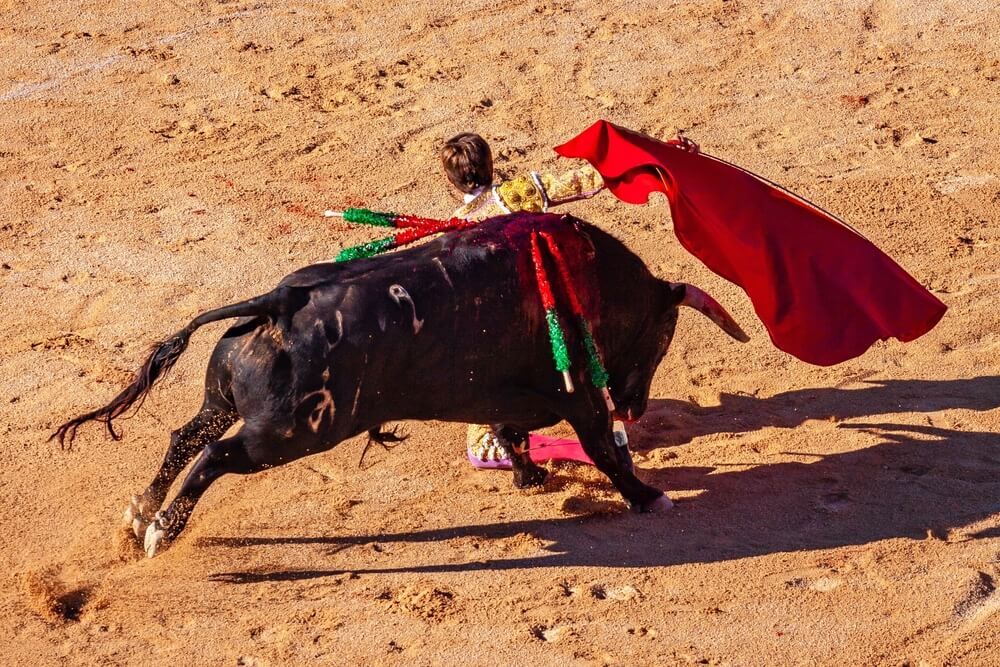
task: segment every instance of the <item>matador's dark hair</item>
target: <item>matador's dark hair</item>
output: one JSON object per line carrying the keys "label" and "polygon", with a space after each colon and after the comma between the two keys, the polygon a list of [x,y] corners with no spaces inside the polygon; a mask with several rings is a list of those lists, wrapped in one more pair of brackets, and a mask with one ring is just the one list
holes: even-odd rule
{"label": "matador's dark hair", "polygon": [[493,179],[493,163],[491,150],[488,144],[480,135],[472,133],[461,133],[448,140],[441,151],[441,161],[449,181],[459,190],[465,193],[470,193],[481,187],[492,185]]}

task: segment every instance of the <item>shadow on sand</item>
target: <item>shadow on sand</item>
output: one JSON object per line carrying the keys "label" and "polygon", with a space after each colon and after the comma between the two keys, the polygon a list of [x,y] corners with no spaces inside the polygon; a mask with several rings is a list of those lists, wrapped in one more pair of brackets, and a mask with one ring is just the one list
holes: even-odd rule
{"label": "shadow on sand", "polygon": [[[607,515],[471,525],[388,534],[318,537],[212,537],[199,540],[202,546],[329,545],[332,551],[372,543],[425,543],[467,537],[491,540],[529,533],[546,542],[546,553],[531,557],[373,569],[332,569],[229,572],[213,574],[212,580],[235,583],[298,580],[352,573],[497,571],[526,568],[590,566],[638,568],[697,562],[714,562],[786,551],[810,550],[863,544],[888,538],[943,539],[953,530],[1000,512],[1000,433],[875,422],[840,424],[839,428],[875,433],[882,441],[865,449],[826,456],[798,453],[800,457],[816,456],[814,462],[787,462],[736,469],[674,466],[643,471],[646,482],[672,490],[702,490],[697,498],[681,502],[668,515]],[[862,389],[815,389],[787,392],[770,398],[724,395],[719,406],[705,408],[672,399],[652,402],[646,424],[669,413],[670,426],[665,430],[641,429],[637,444],[639,449],[676,445],[710,433],[747,433],[769,426],[792,427],[814,418],[841,420],[904,412],[930,412],[947,409],[990,410],[1000,407],[1000,376],[945,381],[884,381]],[[999,536],[998,527],[989,527],[960,538],[979,539]]]}

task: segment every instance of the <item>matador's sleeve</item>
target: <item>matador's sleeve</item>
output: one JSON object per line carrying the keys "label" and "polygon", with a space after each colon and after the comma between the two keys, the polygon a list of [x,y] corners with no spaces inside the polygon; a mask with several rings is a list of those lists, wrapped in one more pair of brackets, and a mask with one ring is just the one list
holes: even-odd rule
{"label": "matador's sleeve", "polygon": [[538,178],[545,192],[547,207],[554,206],[591,197],[600,192],[604,187],[602,176],[589,164],[580,168],[557,175],[545,174],[538,174]]}

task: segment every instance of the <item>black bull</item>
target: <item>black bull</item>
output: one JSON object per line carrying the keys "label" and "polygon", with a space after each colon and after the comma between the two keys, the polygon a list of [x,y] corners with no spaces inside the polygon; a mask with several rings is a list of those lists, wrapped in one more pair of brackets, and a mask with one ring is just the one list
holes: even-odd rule
{"label": "black bull", "polygon": [[[104,407],[71,420],[59,428],[54,437],[72,439],[78,426],[89,420],[103,421],[113,436],[112,420],[143,399],[155,381],[175,364],[196,328],[216,320],[243,318],[223,335],[212,354],[206,377],[204,402],[196,417],[175,432],[159,472],[144,493],[133,498],[124,516],[150,556],[181,532],[202,493],[225,473],[249,474],[330,449],[347,438],[366,432],[377,441],[391,439],[381,425],[400,420],[437,420],[498,425],[512,442],[522,443],[530,431],[566,420],[575,430],[585,451],[635,510],[647,511],[670,506],[661,491],[639,481],[621,450],[613,445],[612,416],[600,392],[588,380],[582,340],[571,317],[563,317],[575,391],[568,393],[554,363],[530,253],[531,230],[552,234],[573,270],[573,286],[582,300],[610,377],[610,391],[619,417],[633,419],[644,413],[653,376],[671,341],[681,303],[701,310],[735,338],[747,339],[736,323],[710,297],[693,286],[662,281],[652,276],[642,261],[611,235],[570,216],[520,214],[500,217],[402,252],[349,262],[315,264],[288,275],[272,292],[198,315],[188,326],[155,347],[132,384]],[[523,453],[513,459],[515,485],[541,484],[546,474]],[[544,258],[562,314],[569,315],[566,289],[548,252]],[[195,456],[199,456],[172,502],[159,512],[171,483]],[[243,425],[233,437],[219,438],[242,417]]]}

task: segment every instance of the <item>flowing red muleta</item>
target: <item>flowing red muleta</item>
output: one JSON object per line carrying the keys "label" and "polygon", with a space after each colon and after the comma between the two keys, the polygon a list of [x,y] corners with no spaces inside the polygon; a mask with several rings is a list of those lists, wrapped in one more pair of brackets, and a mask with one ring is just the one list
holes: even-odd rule
{"label": "flowing red muleta", "polygon": [[863,354],[875,341],[894,337],[904,342],[914,340],[934,327],[948,308],[882,251],[842,221],[775,184],[741,168],[704,153],[692,153],[676,143],[666,143],[601,120],[555,150],[560,156],[587,159],[601,174],[609,190],[625,203],[644,204],[652,192],[664,192],[669,199],[676,236],[684,247],[716,273],[744,289],[776,346],[804,361],[826,367]]}

